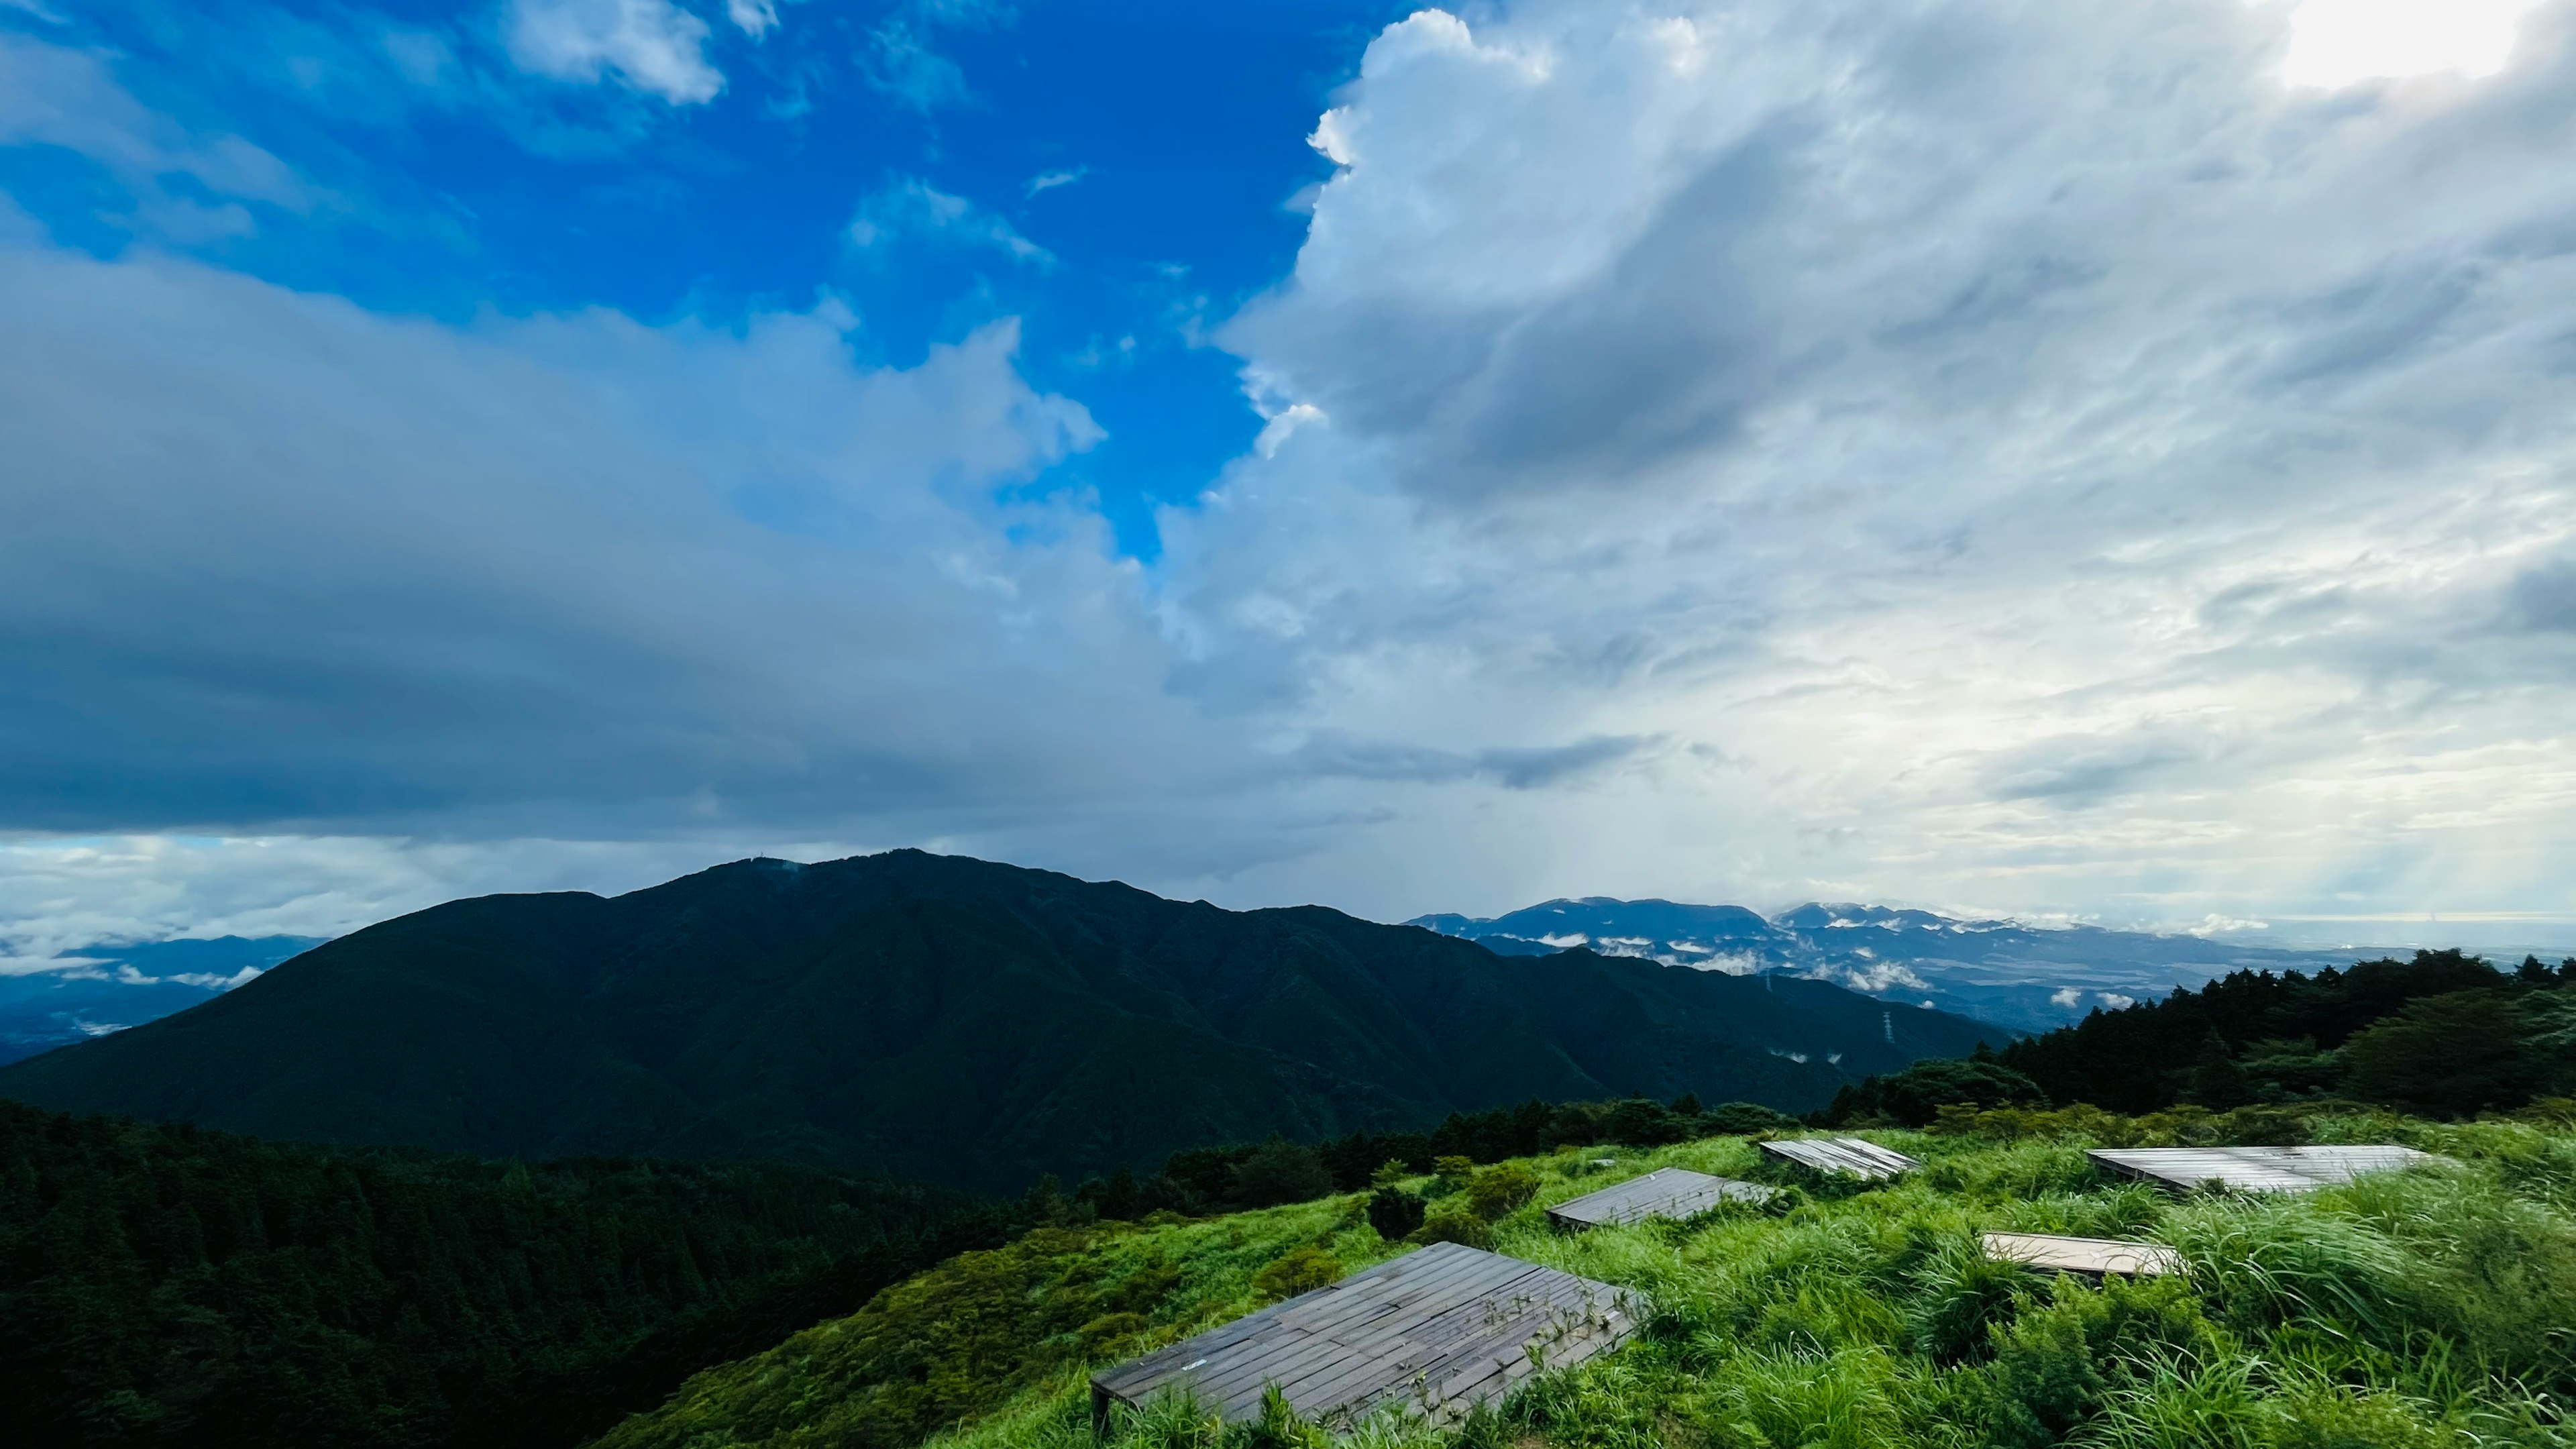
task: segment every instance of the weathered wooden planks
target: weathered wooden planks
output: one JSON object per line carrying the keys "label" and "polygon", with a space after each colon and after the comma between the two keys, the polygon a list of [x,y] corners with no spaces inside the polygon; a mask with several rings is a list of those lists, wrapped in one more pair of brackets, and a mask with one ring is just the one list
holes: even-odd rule
{"label": "weathered wooden planks", "polygon": [[1760,1144],[1761,1151],[1819,1172],[1848,1175],[1867,1180],[1891,1179],[1922,1165],[1917,1160],[1858,1138],[1768,1140]]}
{"label": "weathered wooden planks", "polygon": [[1565,1367],[1607,1352],[1633,1336],[1645,1307],[1633,1292],[1519,1260],[1445,1242],[1431,1245],[1097,1375],[1092,1379],[1094,1420],[1105,1428],[1112,1403],[1140,1405],[1168,1386],[1182,1388],[1229,1423],[1257,1420],[1266,1385],[1276,1384],[1298,1414],[1313,1423],[1344,1424],[1388,1404],[1443,1421],[1500,1396],[1544,1367]]}
{"label": "weathered wooden planks", "polygon": [[2115,1273],[2141,1276],[2180,1273],[2185,1265],[2176,1250],[2155,1244],[2054,1235],[1988,1231],[1982,1235],[1984,1252],[1990,1258],[2020,1262],[2035,1268],[2099,1276]]}
{"label": "weathered wooden planks", "polygon": [[2435,1159],[2433,1155],[2396,1145],[2095,1149],[2087,1154],[2099,1165],[2118,1174],[2184,1191],[2209,1184],[2245,1191],[2305,1192],[2350,1181],[2369,1172],[2398,1170]]}
{"label": "weathered wooden planks", "polygon": [[1705,1213],[1730,1200],[1758,1204],[1773,1196],[1772,1188],[1668,1166],[1547,1209],[1552,1224],[1569,1229],[1631,1223],[1654,1217],[1685,1219]]}

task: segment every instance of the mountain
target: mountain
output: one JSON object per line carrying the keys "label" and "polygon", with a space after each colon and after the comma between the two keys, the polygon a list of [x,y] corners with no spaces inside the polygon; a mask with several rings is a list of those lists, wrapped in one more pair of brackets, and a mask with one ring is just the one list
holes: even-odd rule
{"label": "mountain", "polygon": [[1884,1000],[1924,1004],[2024,1031],[2046,1031],[2081,1019],[2097,1006],[2113,1009],[2240,970],[2312,971],[2355,960],[2352,952],[2293,951],[2241,945],[2195,937],[2088,927],[2044,928],[2009,920],[1981,920],[1851,903],[1808,903],[1767,918],[1740,906],[1591,897],[1550,901],[1491,919],[1429,914],[1409,922],[1507,954],[1544,955],[1576,947],[1727,974],[1778,973],[1836,983]]}
{"label": "mountain", "polygon": [[46,959],[10,961],[8,974],[0,974],[0,1065],[177,1012],[257,977],[263,971],[321,943],[322,938],[278,936],[256,938],[226,937],[126,945],[92,944]]}
{"label": "mountain", "polygon": [[0,1094],[51,1108],[180,1121],[277,1138],[414,1145],[495,1156],[593,1154],[772,1159],[984,1189],[1018,1190],[1036,1176],[1152,1167],[1173,1150],[1276,1133],[1311,1141],[1352,1131],[1426,1127],[1451,1111],[1645,1093],[1811,1110],[1848,1082],[1927,1056],[1956,1056],[2001,1033],[1939,1010],[1897,1010],[1829,983],[1684,971],[1580,950],[1536,960],[1313,906],[1239,913],[1010,865],[899,851],[810,866],[775,860],[741,861],[613,899],[579,893],[492,896],[450,903],[343,936],[192,1010],[0,1069]]}

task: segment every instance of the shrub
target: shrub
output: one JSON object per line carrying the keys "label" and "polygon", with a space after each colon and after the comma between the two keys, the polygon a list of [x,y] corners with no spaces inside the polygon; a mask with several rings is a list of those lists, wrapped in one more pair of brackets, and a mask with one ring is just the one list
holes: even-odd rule
{"label": "shrub", "polygon": [[1898,1073],[1872,1077],[1858,1087],[1845,1087],[1837,1096],[1827,1115],[1836,1126],[1883,1119],[1917,1129],[1934,1123],[1944,1105],[1972,1103],[1987,1106],[2049,1106],[2049,1098],[2032,1079],[1998,1062],[1972,1058],[1923,1060]]}
{"label": "shrub", "polygon": [[1728,1102],[1709,1110],[1700,1117],[1705,1131],[1719,1135],[1752,1135],[1793,1129],[1799,1126],[1797,1119],[1767,1106],[1748,1102]]}
{"label": "shrub", "polygon": [[1392,1186],[1382,1186],[1373,1193],[1367,1205],[1367,1219],[1381,1237],[1390,1242],[1400,1241],[1423,1226],[1426,1208],[1420,1198]]}
{"label": "shrub", "polygon": [[1343,1276],[1345,1268],[1341,1261],[1323,1248],[1307,1246],[1292,1251],[1262,1269],[1253,1279],[1254,1289],[1266,1298],[1283,1299],[1333,1284]]}
{"label": "shrub", "polygon": [[1334,1190],[1330,1173],[1317,1150],[1273,1138],[1234,1168],[1233,1195],[1246,1205],[1257,1208],[1306,1201],[1328,1195]]}
{"label": "shrub", "polygon": [[1465,1206],[1452,1202],[1445,1202],[1429,1212],[1413,1237],[1424,1244],[1447,1241],[1482,1249],[1491,1247],[1493,1236],[1490,1224]]}
{"label": "shrub", "polygon": [[1490,1222],[1498,1220],[1534,1197],[1538,1189],[1538,1180],[1531,1170],[1517,1163],[1507,1163],[1483,1171],[1473,1178],[1466,1191],[1469,1211]]}
{"label": "shrub", "polygon": [[2096,1290],[2062,1274],[2054,1280],[2050,1303],[2024,1311],[2009,1327],[1994,1328],[1995,1360],[1990,1371],[1999,1410],[1994,1436],[2000,1444],[2036,1448],[2059,1443],[2100,1412],[2140,1364],[2214,1356],[2224,1341],[2203,1315],[2186,1282],[2165,1277],[2136,1283],[2112,1279]]}

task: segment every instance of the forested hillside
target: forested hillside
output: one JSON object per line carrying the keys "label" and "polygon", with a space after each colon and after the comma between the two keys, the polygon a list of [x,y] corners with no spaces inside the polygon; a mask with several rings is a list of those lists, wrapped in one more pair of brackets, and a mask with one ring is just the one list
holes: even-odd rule
{"label": "forested hillside", "polygon": [[1999,1054],[2000,1064],[2022,1074],[2058,1104],[2083,1102],[2123,1113],[2149,1111],[2186,1101],[2216,1108],[2340,1095],[2432,1113],[2472,1113],[2576,1086],[2576,962],[2554,967],[2529,959],[2509,974],[2456,950],[2418,953],[2411,961],[2377,960],[2314,975],[2240,972],[2160,1001],[2094,1014],[2075,1026],[2015,1042]]}
{"label": "forested hillside", "polygon": [[566,1446],[657,1400],[693,1369],[763,1347],[957,1251],[1002,1243],[1014,1213],[949,1191],[775,1166],[596,1161],[513,1164],[409,1152],[266,1143],[192,1128],[62,1116],[0,1102],[0,1442],[13,1445]]}
{"label": "forested hillside", "polygon": [[811,866],[747,860],[610,900],[584,894],[497,896],[455,902],[343,936],[202,1007],[0,1070],[0,1094],[50,1107],[197,1123],[256,1135],[538,1157],[584,1153],[779,1160],[1016,1193],[1038,1176],[1148,1170],[1174,1151],[1215,1143],[1427,1129],[1448,1114],[1518,1103],[1687,1094],[1805,1111],[1866,1074],[1968,1050],[1997,1031],[1934,1010],[1896,1009],[1823,982],[1740,978],[1576,951],[1542,959],[1499,957],[1472,943],[1312,907],[1240,913],[1007,865],[902,851]]}

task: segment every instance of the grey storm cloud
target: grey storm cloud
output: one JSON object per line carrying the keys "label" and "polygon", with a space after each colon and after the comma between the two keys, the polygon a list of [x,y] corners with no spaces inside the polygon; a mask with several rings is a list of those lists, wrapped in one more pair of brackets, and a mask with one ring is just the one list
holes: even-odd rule
{"label": "grey storm cloud", "polygon": [[[11,440],[11,487],[0,498],[0,572],[12,581],[0,642],[11,748],[0,762],[0,809],[13,826],[63,830],[212,826],[529,829],[548,813],[601,826],[848,817],[921,804],[1061,800],[1069,787],[1114,790],[1188,769],[1193,747],[1158,736],[1152,681],[1161,650],[1084,517],[952,502],[949,479],[996,485],[1024,477],[1098,435],[1080,406],[1019,381],[1010,326],[989,327],[905,373],[857,368],[825,319],[759,317],[740,335],[585,315],[459,331],[372,315],[167,257],[110,263],[23,243],[0,250],[0,305],[13,339],[0,368],[0,428]],[[1089,785],[1074,786],[1001,737],[1031,695],[1046,698],[1056,748],[1090,736]],[[1012,523],[1059,540],[1014,551],[998,535]]]}

